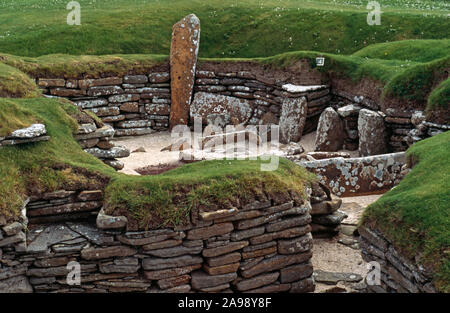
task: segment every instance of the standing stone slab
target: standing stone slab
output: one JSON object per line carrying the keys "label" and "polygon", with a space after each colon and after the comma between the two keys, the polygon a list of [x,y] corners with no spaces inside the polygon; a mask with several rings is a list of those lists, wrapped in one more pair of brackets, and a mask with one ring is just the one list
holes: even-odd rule
{"label": "standing stone slab", "polygon": [[171,95],[172,103],[170,115],[170,124],[171,128],[177,125],[187,125],[189,117],[189,111],[194,83],[200,37],[200,21],[194,14],[190,14],[177,23],[173,26],[170,61],[171,71]]}
{"label": "standing stone slab", "polygon": [[383,117],[379,113],[365,109],[362,109],[359,114],[358,123],[359,145],[359,152],[360,156],[367,156],[387,153],[387,140],[386,129]]}
{"label": "standing stone slab", "polygon": [[[214,118],[214,121],[222,126],[231,122],[233,125],[246,123],[251,117],[253,110],[251,101],[246,99],[205,92],[196,92],[190,108],[191,121],[192,120],[199,117],[205,125],[209,119],[210,123]],[[220,115],[224,116],[219,124],[216,118]]]}
{"label": "standing stone slab", "polygon": [[282,104],[282,108],[279,125],[280,125],[280,141],[283,143],[297,142],[301,139],[306,120],[307,110],[307,102],[305,96],[300,98],[285,98]]}
{"label": "standing stone slab", "polygon": [[320,116],[317,129],[315,143],[315,151],[337,151],[341,149],[344,142],[346,136],[342,121],[338,113],[332,108],[328,106]]}

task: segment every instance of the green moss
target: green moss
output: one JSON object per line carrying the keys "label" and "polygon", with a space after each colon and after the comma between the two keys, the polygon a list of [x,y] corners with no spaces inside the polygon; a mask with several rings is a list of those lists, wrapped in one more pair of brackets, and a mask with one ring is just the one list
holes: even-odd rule
{"label": "green moss", "polygon": [[59,102],[55,100],[42,98],[32,99],[8,99],[0,98],[0,125],[6,129],[27,126],[32,122],[38,121],[44,123],[51,138],[48,142],[31,143],[18,146],[4,146],[0,148],[0,195],[0,214],[12,219],[18,215],[25,196],[38,192],[52,191],[63,188],[87,187],[91,185],[102,185],[107,178],[116,172],[94,157],[85,153],[74,139],[72,134],[78,129],[78,125],[74,119],[69,116],[68,112],[73,113],[74,106],[65,101]]}
{"label": "green moss", "polygon": [[288,160],[281,159],[277,171],[265,172],[261,171],[261,164],[265,162],[260,160],[239,160],[205,161],[192,164],[155,176],[138,177],[122,176],[113,179],[106,191],[107,212],[118,214],[125,212],[131,221],[139,223],[139,228],[144,228],[171,225],[177,225],[185,223],[191,210],[202,207],[208,210],[234,207],[238,198],[242,202],[248,202],[265,194],[295,192],[302,195],[304,184],[315,179],[313,175]]}
{"label": "green moss", "polygon": [[0,121],[3,121],[0,124],[0,137],[4,137],[9,134],[13,131],[19,129],[27,127],[34,123],[38,121],[31,111],[28,109],[19,105],[14,101],[6,99],[0,102]]}
{"label": "green moss", "polygon": [[448,56],[450,49],[450,39],[444,39],[442,40],[405,40],[394,42],[375,44],[369,46],[358,51],[353,54],[354,56],[389,60],[396,60],[420,62],[428,62]]}
{"label": "green moss", "polygon": [[5,54],[0,54],[0,61],[16,68],[24,72],[33,77],[58,78],[81,78],[86,77],[91,78],[95,78],[107,76],[123,76],[132,70],[135,73],[148,73],[150,69],[157,65],[168,62],[168,56],[156,55],[114,55],[94,56],[88,55],[78,56],[58,54],[56,55],[47,55],[35,58],[21,57]]}
{"label": "green moss", "polygon": [[450,78],[448,78],[438,85],[431,93],[428,98],[427,103],[427,112],[432,111],[436,109],[448,109],[448,107],[450,100]]}
{"label": "green moss", "polygon": [[17,69],[11,66],[1,63],[2,59],[0,56],[0,97],[27,98],[38,97],[41,93],[39,89],[33,80],[24,73]]}
{"label": "green moss", "polygon": [[380,229],[393,243],[397,247],[410,258],[418,256],[425,265],[431,267],[434,271],[436,286],[445,292],[450,292],[450,257],[449,253],[450,243],[450,180],[448,176],[450,172],[450,131],[419,142],[414,145],[408,150],[407,155],[410,164],[415,165],[412,170],[402,181],[399,185],[385,194],[376,202],[371,205],[365,210],[361,223]]}
{"label": "green moss", "polygon": [[390,82],[385,87],[383,94],[383,99],[388,98],[398,98],[416,102],[425,106],[427,99],[433,88],[443,80],[448,79],[448,71],[450,67],[450,58],[448,55],[447,57],[435,60],[427,63],[417,64],[394,76]]}

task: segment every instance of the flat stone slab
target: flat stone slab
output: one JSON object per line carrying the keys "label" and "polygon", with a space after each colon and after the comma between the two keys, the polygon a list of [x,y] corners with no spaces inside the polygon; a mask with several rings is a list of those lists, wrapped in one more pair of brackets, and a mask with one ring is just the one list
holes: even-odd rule
{"label": "flat stone slab", "polygon": [[302,93],[307,92],[314,91],[327,88],[329,86],[323,85],[300,85],[288,84],[284,84],[282,87],[282,89],[288,92],[293,93]]}
{"label": "flat stone slab", "polygon": [[32,124],[32,125],[26,128],[21,129],[13,131],[9,137],[8,135],[8,138],[27,139],[38,137],[46,134],[46,128],[44,124]]}
{"label": "flat stone slab", "polygon": [[105,150],[97,148],[93,148],[85,149],[84,151],[94,156],[99,158],[110,159],[122,158],[127,157],[130,155],[130,151],[125,147],[121,146],[116,146],[108,150]]}
{"label": "flat stone slab", "polygon": [[67,226],[63,224],[58,225],[52,225],[45,228],[40,233],[28,246],[27,253],[34,253],[45,252],[51,246],[58,243],[65,241],[72,240],[81,236],[77,233],[73,231]]}
{"label": "flat stone slab", "polygon": [[192,287],[195,289],[200,289],[213,287],[228,283],[232,281],[237,278],[237,274],[235,273],[231,273],[219,275],[208,275],[207,273],[200,271],[195,271],[197,272],[193,272],[191,276],[192,278],[191,283],[192,281]]}
{"label": "flat stone slab", "polygon": [[334,285],[341,281],[346,282],[358,282],[362,280],[363,278],[361,275],[353,273],[328,272],[320,270],[316,270],[313,274],[315,281],[318,282],[326,284]]}
{"label": "flat stone slab", "polygon": [[195,118],[200,118],[205,125],[211,115],[215,116],[218,114],[223,114],[227,115],[227,119],[226,124],[241,124],[247,122],[251,117],[253,110],[252,105],[250,100],[212,93],[202,92],[196,92],[190,108],[191,121]]}

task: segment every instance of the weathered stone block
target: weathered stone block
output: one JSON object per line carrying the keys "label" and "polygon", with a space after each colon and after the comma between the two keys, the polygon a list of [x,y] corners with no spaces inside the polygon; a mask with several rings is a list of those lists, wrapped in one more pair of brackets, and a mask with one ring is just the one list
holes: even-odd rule
{"label": "weathered stone block", "polygon": [[237,290],[241,291],[241,292],[257,288],[263,286],[269,285],[277,280],[280,275],[279,271],[274,273],[264,274],[252,278],[239,281],[236,285]]}
{"label": "weathered stone block", "polygon": [[223,223],[219,224],[215,224],[211,226],[207,227],[199,228],[191,230],[187,233],[187,239],[193,240],[200,239],[207,239],[214,236],[223,235],[231,232],[234,228],[232,223]]}
{"label": "weathered stone block", "polygon": [[100,248],[91,248],[85,249],[81,251],[81,258],[88,260],[96,260],[108,258],[113,257],[124,257],[133,255],[137,253],[137,250],[133,248],[125,246],[110,246],[112,247]]}
{"label": "weathered stone block", "polygon": [[381,154],[387,153],[387,134],[384,119],[379,113],[365,109],[362,109],[359,114],[358,123],[359,145],[359,152],[360,156],[365,156]]}
{"label": "weathered stone block", "polygon": [[196,118],[200,118],[205,125],[210,114],[228,114],[233,125],[245,123],[249,120],[252,114],[253,110],[251,102],[249,100],[231,97],[212,93],[200,92],[196,92],[190,108],[191,121]]}
{"label": "weathered stone block", "polygon": [[178,125],[187,125],[189,117],[189,110],[194,83],[200,37],[200,20],[193,14],[187,16],[179,22],[173,26],[170,60],[170,68],[172,99],[172,105],[170,115],[170,123],[171,127]]}
{"label": "weathered stone block", "polygon": [[300,253],[308,251],[312,248],[312,237],[310,233],[309,233],[305,235],[304,236],[292,239],[279,240],[278,243],[278,252],[281,254],[289,254]]}
{"label": "weathered stone block", "polygon": [[252,267],[243,271],[241,273],[244,278],[249,278],[265,272],[271,272],[288,266],[293,264],[305,262],[309,260],[312,255],[312,251],[308,251],[303,253],[288,255],[278,255],[264,260]]}
{"label": "weathered stone block", "polygon": [[191,277],[192,287],[195,289],[200,289],[218,286],[224,284],[228,283],[236,279],[237,278],[237,274],[235,273],[231,273],[219,275],[212,276],[207,274],[207,273],[200,271],[196,271],[192,273]]}
{"label": "weathered stone block", "polygon": [[243,241],[239,242],[234,242],[221,246],[213,248],[210,248],[204,249],[202,253],[204,257],[214,257],[232,252],[243,248],[244,247],[248,246],[248,241]]}
{"label": "weathered stone block", "polygon": [[287,267],[280,270],[280,279],[281,283],[288,283],[298,281],[302,279],[306,278],[312,275],[313,271],[312,263],[308,262],[303,264],[298,264]]}
{"label": "weathered stone block", "polygon": [[146,258],[142,260],[142,266],[144,270],[153,270],[151,271],[167,269],[178,267],[182,267],[199,264],[203,263],[203,259],[198,256],[184,255],[186,256],[182,256],[173,258]]}
{"label": "weathered stone block", "polygon": [[341,149],[345,139],[346,135],[344,128],[343,123],[340,117],[332,107],[327,107],[320,116],[317,129],[315,143],[314,151],[337,151]]}
{"label": "weathered stone block", "polygon": [[205,264],[204,263],[203,268],[207,274],[208,273],[210,275],[220,275],[230,273],[234,273],[239,269],[240,265],[240,263],[230,263],[232,264],[228,264],[212,267]]}
{"label": "weathered stone block", "polygon": [[283,99],[282,108],[279,125],[280,125],[280,142],[284,143],[297,142],[301,139],[303,131],[304,126],[306,121],[307,109],[307,102],[305,96],[300,98],[287,98]]}

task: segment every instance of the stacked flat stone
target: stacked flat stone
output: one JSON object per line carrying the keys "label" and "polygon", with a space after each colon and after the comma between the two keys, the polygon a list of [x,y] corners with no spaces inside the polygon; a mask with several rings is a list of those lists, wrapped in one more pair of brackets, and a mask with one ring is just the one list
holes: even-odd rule
{"label": "stacked flat stone", "polygon": [[84,219],[88,219],[90,217],[95,217],[98,213],[103,204],[103,194],[102,190],[60,190],[43,194],[39,196],[33,196],[29,198],[29,202],[26,204],[27,216],[31,224],[50,223],[64,221]]}
{"label": "stacked flat stone", "polygon": [[98,158],[108,165],[117,170],[123,169],[124,163],[116,159],[130,156],[130,150],[122,146],[116,146],[111,140],[117,131],[108,125],[98,128],[95,123],[90,123],[88,124],[81,124],[75,138],[80,144],[84,151]]}
{"label": "stacked flat stone", "polygon": [[450,129],[450,125],[440,124],[427,122],[425,116],[422,111],[415,111],[411,118],[411,123],[415,126],[408,133],[406,137],[406,143],[410,146],[419,141],[428,138],[446,131]]}
{"label": "stacked flat stone", "polygon": [[0,137],[0,147],[5,146],[19,145],[29,143],[44,141],[48,141],[51,137],[46,135],[46,129],[45,125],[41,124],[32,124],[31,126],[13,131],[13,132],[5,137]]}
{"label": "stacked flat stone", "polygon": [[[127,231],[127,218],[122,216],[109,216],[102,211],[98,214],[96,223],[69,221],[40,225],[30,224],[26,238],[22,228],[15,224],[4,225],[1,232],[0,244],[2,251],[0,274],[0,291],[21,292],[91,292],[95,293],[108,292],[252,292],[270,293],[275,292],[309,292],[314,290],[313,270],[311,262],[312,246],[310,206],[308,202],[297,198],[280,201],[263,200],[227,210],[191,212],[191,223],[185,226],[138,231]],[[73,268],[67,266],[72,260],[80,263],[81,285],[73,285],[67,275]],[[69,195],[78,199],[83,193]],[[33,208],[29,213],[39,209]]]}
{"label": "stacked flat stone", "polygon": [[358,131],[358,120],[359,112],[362,108],[361,106],[352,103],[339,108],[337,111],[343,122],[346,135],[344,142],[343,149],[353,151],[358,149],[359,142]]}
{"label": "stacked flat stone", "polygon": [[[331,190],[334,195],[341,196],[353,196],[358,193],[371,194],[377,194],[390,189],[399,183],[406,173],[403,168],[406,162],[404,151],[396,153],[386,154],[355,158],[341,157],[342,156],[316,160],[299,160],[293,161],[297,164],[316,174],[320,182]],[[322,156],[315,156],[318,158]]]}
{"label": "stacked flat stone", "polygon": [[401,151],[405,151],[408,147],[407,136],[414,126],[411,122],[411,117],[405,117],[391,116],[387,115],[385,118],[385,122],[390,131],[390,135],[388,143],[392,151],[396,152]]}
{"label": "stacked flat stone", "polygon": [[319,183],[313,183],[312,186],[311,205],[312,207],[311,211],[312,221],[311,225],[313,238],[327,238],[332,237],[338,234],[341,227],[341,222],[348,216],[339,209],[342,203],[342,200],[331,193],[327,187]]}
{"label": "stacked flat stone", "polygon": [[362,257],[366,262],[378,262],[381,270],[381,285],[375,285],[368,284],[367,288],[370,292],[385,293],[435,293],[436,290],[432,282],[432,273],[421,264],[414,260],[409,259],[402,255],[387,238],[382,232],[363,225],[358,228],[360,236],[360,245]]}
{"label": "stacked flat stone", "polygon": [[[264,124],[279,124],[282,113],[283,103],[290,101],[295,101],[304,97],[308,104],[305,118],[308,120],[320,115],[321,111],[327,106],[330,99],[329,93],[330,91],[329,86],[323,85],[316,85],[298,86],[290,84],[286,81],[281,81],[271,78],[265,77],[249,71],[223,72],[199,69],[196,74],[196,79],[194,92],[208,94],[211,100],[208,108],[201,106],[196,107],[195,98],[191,108],[191,116],[199,116],[206,122],[208,115],[214,113],[224,113],[229,115],[229,122],[232,124],[245,123],[253,125]],[[225,100],[237,99],[230,109],[224,106],[217,107],[216,103],[218,95],[229,97]],[[304,126],[304,132],[312,131],[315,127],[312,123],[307,121]],[[302,89],[294,89],[290,87],[305,87]],[[200,98],[196,101],[202,101]]]}
{"label": "stacked flat stone", "polygon": [[5,216],[0,216],[0,293],[28,293],[34,291],[26,275],[27,266],[30,264],[25,262],[25,263],[18,260],[18,255],[26,250],[26,238],[25,229],[27,225],[26,219],[24,218],[17,222],[7,223]]}
{"label": "stacked flat stone", "polygon": [[148,134],[158,130],[167,130],[170,111],[170,76],[167,67],[166,71],[158,72],[153,72],[147,75],[125,75],[121,77],[107,77],[92,79],[57,79],[41,78],[37,79],[37,83],[43,90],[43,94],[67,98],[72,101],[79,107],[92,112],[101,118],[103,122],[112,126],[117,130],[115,136],[134,136]]}

